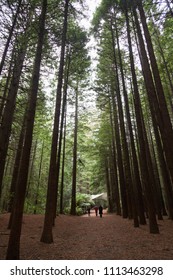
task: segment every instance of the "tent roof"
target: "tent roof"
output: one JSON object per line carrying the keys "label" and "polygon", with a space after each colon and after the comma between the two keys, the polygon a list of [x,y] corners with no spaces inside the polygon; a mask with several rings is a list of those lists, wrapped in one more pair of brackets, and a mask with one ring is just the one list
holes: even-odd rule
{"label": "tent roof", "polygon": [[107,193],[100,193],[102,194],[92,195],[91,194],[91,198],[92,200],[99,199],[107,200]]}

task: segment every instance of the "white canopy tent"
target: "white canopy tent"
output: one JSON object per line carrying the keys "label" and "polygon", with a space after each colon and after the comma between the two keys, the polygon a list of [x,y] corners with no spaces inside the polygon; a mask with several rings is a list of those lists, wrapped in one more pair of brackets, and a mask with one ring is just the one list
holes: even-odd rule
{"label": "white canopy tent", "polygon": [[103,200],[107,201],[107,193],[100,193],[102,194],[92,195],[91,194],[91,199],[94,200]]}

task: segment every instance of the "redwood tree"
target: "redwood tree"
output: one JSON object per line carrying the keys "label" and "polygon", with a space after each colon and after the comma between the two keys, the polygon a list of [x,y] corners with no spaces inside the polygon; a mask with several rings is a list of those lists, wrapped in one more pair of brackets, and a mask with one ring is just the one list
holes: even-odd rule
{"label": "redwood tree", "polygon": [[40,17],[39,28],[38,40],[33,70],[30,91],[30,97],[27,115],[26,128],[25,138],[24,142],[22,155],[21,160],[18,180],[16,188],[15,201],[13,212],[13,216],[8,246],[6,259],[19,259],[20,255],[20,238],[22,226],[23,209],[24,207],[25,195],[27,184],[28,173],[29,167],[30,154],[32,142],[33,130],[35,116],[39,79],[41,61],[43,44],[45,29],[45,25],[47,6],[47,0],[42,0],[42,9]]}
{"label": "redwood tree", "polygon": [[68,22],[68,12],[70,0],[66,0],[65,2],[64,11],[64,18],[62,34],[61,49],[60,61],[59,68],[57,88],[56,103],[53,131],[52,138],[51,153],[49,169],[48,187],[47,192],[46,209],[45,213],[44,226],[41,238],[41,242],[49,243],[53,243],[53,238],[52,229],[54,222],[56,205],[57,201],[56,202],[57,194],[56,196],[57,188],[57,148],[59,133],[59,124],[61,104],[62,92],[62,87],[64,68],[66,38]]}

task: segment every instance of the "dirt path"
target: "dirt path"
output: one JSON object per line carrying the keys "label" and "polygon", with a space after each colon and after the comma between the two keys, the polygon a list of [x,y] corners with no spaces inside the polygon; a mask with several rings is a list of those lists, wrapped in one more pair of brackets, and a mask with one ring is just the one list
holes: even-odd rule
{"label": "dirt path", "polygon": [[[137,259],[173,259],[173,222],[165,218],[164,221],[159,221],[160,234],[154,235],[149,233],[148,226],[140,226],[140,228],[134,228],[132,221],[125,219],[114,214],[108,214],[104,213],[103,218],[98,217],[92,212],[90,217],[86,216],[78,217],[63,215],[58,216],[56,220],[56,225],[53,230],[54,242],[53,244],[44,244],[39,241],[42,231],[44,217],[41,215],[24,215],[21,240],[21,259],[31,259],[35,260],[58,259],[74,260],[81,259],[87,260],[98,259],[108,260]],[[6,252],[9,234],[7,227],[9,215],[3,213],[0,217],[0,260],[5,259]]]}

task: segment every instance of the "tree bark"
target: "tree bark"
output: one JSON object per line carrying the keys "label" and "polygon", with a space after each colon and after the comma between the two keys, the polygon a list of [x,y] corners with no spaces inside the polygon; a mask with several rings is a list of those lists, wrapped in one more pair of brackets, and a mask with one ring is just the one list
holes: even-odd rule
{"label": "tree bark", "polygon": [[[112,27],[112,24],[111,26],[111,30],[113,49],[113,53],[115,69],[115,75],[116,93],[117,99],[118,111],[120,127],[121,137],[122,147],[122,151],[124,162],[123,161],[125,175],[126,181],[126,187],[127,191],[126,191],[128,206],[128,217],[131,218],[132,218],[133,215],[132,204],[135,208],[135,204],[132,201],[132,195],[133,197],[132,190],[132,183],[131,172],[130,168],[129,155],[127,143],[126,136],[124,121],[124,115],[123,111],[121,98],[120,91],[119,78],[117,60],[115,50],[114,35]],[[118,43],[119,43],[118,38],[118,33],[116,28],[116,38]]]}
{"label": "tree bark", "polygon": [[149,180],[150,177],[147,163],[147,159],[145,142],[145,138],[143,132],[144,127],[143,126],[143,118],[141,108],[139,93],[136,75],[134,61],[132,47],[130,32],[129,19],[127,9],[125,9],[127,33],[129,48],[129,52],[131,68],[133,84],[134,90],[135,104],[135,109],[137,126],[139,139],[140,155],[141,169],[143,185],[144,186],[147,203],[148,212],[149,216],[149,223],[150,233],[159,233],[159,229],[157,223],[155,214],[155,210],[153,206],[154,205],[154,201],[151,188],[151,183]]}
{"label": "tree bark", "polygon": [[161,118],[162,122],[158,122],[159,127],[161,136],[162,138],[163,146],[169,171],[173,182],[173,147],[172,142],[173,144],[173,131],[171,122],[167,106],[163,88],[161,80],[157,63],[152,43],[146,20],[146,17],[143,8],[141,0],[138,0],[137,2],[141,20],[142,23],[145,36],[149,55],[151,63],[152,71],[155,83],[155,84],[159,106],[161,114]]}
{"label": "tree bark", "polygon": [[27,184],[29,165],[31,147],[32,143],[32,139],[34,123],[36,106],[37,96],[38,90],[40,69],[42,52],[44,36],[45,24],[46,15],[47,7],[47,0],[43,0],[42,5],[42,9],[40,17],[39,28],[38,40],[32,77],[31,84],[30,93],[30,97],[27,115],[26,130],[25,138],[21,160],[21,164],[20,168],[18,181],[16,190],[14,210],[12,224],[11,229],[7,251],[6,259],[10,259],[14,260],[19,259],[20,255],[20,238],[22,226],[23,209],[24,207],[25,195]]}
{"label": "tree bark", "polygon": [[38,200],[39,196],[39,192],[41,179],[42,167],[44,152],[44,139],[42,145],[41,154],[39,168],[38,181],[36,191],[34,206],[34,214],[38,213],[37,212]]}
{"label": "tree bark", "polygon": [[14,65],[13,73],[7,98],[7,102],[3,113],[2,122],[0,128],[0,197],[1,195],[1,189],[4,171],[5,163],[8,147],[11,130],[13,119],[15,108],[16,98],[19,86],[19,83],[22,70],[23,64],[25,58],[27,46],[27,45],[26,41],[23,46],[22,46],[20,50],[17,58],[15,62],[15,67]]}
{"label": "tree bark", "polygon": [[72,181],[72,188],[71,205],[71,212],[70,210],[71,215],[76,215],[76,188],[77,170],[77,145],[78,127],[78,89],[78,80],[77,83],[75,91],[76,96],[75,107],[75,120],[74,137],[73,155],[73,164]]}
{"label": "tree bark", "polygon": [[131,120],[130,113],[129,104],[126,87],[125,84],[125,79],[123,71],[121,53],[119,48],[118,46],[119,53],[119,57],[121,74],[122,80],[123,90],[125,105],[126,114],[128,126],[128,130],[130,135],[130,142],[132,153],[133,164],[134,176],[133,185],[134,183],[134,198],[136,202],[135,202],[137,206],[139,217],[139,223],[145,225],[146,223],[146,221],[144,213],[144,207],[142,195],[142,186],[140,176],[139,167],[136,152],[134,137],[133,133]]}
{"label": "tree bark", "polygon": [[57,202],[58,194],[59,176],[60,171],[61,153],[62,142],[63,134],[63,130],[64,120],[67,102],[67,95],[68,81],[69,77],[70,63],[71,61],[70,52],[67,56],[67,63],[65,71],[66,75],[66,76],[64,80],[63,98],[62,110],[61,114],[61,118],[60,131],[58,152],[57,159],[57,168],[56,166],[57,174],[57,182],[56,199],[55,216],[56,218]]}
{"label": "tree bark", "polygon": [[54,123],[52,138],[51,153],[49,169],[48,187],[47,192],[46,209],[45,213],[44,226],[40,242],[51,243],[53,242],[53,238],[52,229],[54,222],[54,216],[56,205],[56,200],[57,178],[57,172],[56,168],[57,160],[57,148],[59,133],[59,124],[61,104],[62,89],[62,85],[64,68],[64,59],[65,55],[66,37],[67,29],[68,21],[67,23],[68,17],[68,12],[69,4],[70,0],[66,0],[65,2],[64,13],[64,20],[62,34],[61,50],[59,70],[58,77],[57,91],[55,112]]}
{"label": "tree bark", "polygon": [[15,16],[13,20],[13,23],[10,30],[7,40],[4,50],[1,61],[0,66],[0,76],[4,65],[5,60],[8,50],[9,46],[13,33],[17,20],[17,18],[19,14],[22,0],[19,0],[19,1],[16,12]]}
{"label": "tree bark", "polygon": [[126,197],[126,184],[124,170],[123,166],[122,153],[121,145],[120,141],[120,137],[118,121],[116,105],[114,93],[112,88],[111,90],[112,104],[114,119],[115,133],[115,137],[117,156],[118,168],[119,180],[119,184],[121,197],[122,207],[122,214],[123,218],[127,218],[128,216],[127,195]]}
{"label": "tree bark", "polygon": [[158,126],[162,131],[164,125],[162,116],[160,110],[160,106],[159,106],[156,92],[149,63],[141,31],[137,15],[135,9],[134,11],[135,23],[136,25],[141,55],[140,56],[141,62],[144,78],[145,85],[148,98],[151,115],[152,119],[155,136],[156,141],[157,145],[157,149],[159,157],[160,165],[163,178],[165,184],[164,185],[168,204],[169,214],[172,220],[173,210],[173,195],[171,178],[170,177],[169,172],[167,169],[167,164],[165,161],[165,156],[166,156],[163,149],[163,140],[161,143],[161,138],[160,140],[161,134],[158,130]]}
{"label": "tree bark", "polygon": [[120,195],[118,185],[117,163],[116,165],[117,160],[116,150],[115,143],[115,134],[113,118],[113,114],[111,108],[111,103],[110,106],[110,121],[112,132],[112,147],[111,152],[112,150],[110,157],[110,161],[112,173],[111,176],[112,182],[111,186],[112,186],[111,190],[112,206],[112,211],[117,213],[117,215],[121,215],[120,197]]}
{"label": "tree bark", "polygon": [[61,181],[60,194],[60,214],[63,214],[63,208],[64,210],[63,203],[64,187],[64,177],[65,161],[65,157],[66,141],[66,113],[67,107],[65,110],[64,130],[63,143],[63,148],[62,163]]}
{"label": "tree bark", "polygon": [[[26,111],[23,120],[22,128],[21,128],[19,140],[16,154],[14,166],[13,171],[12,179],[10,189],[10,195],[11,197],[9,203],[8,211],[11,212],[12,212],[12,207],[14,202],[14,198],[16,187],[18,175],[20,165],[20,161],[22,152],[23,142],[24,144],[25,133],[26,115]],[[11,227],[10,222],[8,228],[10,228]]]}
{"label": "tree bark", "polygon": [[0,109],[0,123],[2,122],[3,110],[4,112],[5,105],[7,101],[7,96],[10,83],[12,74],[12,69],[14,61],[14,56],[15,48],[13,48],[12,55],[11,54],[11,59],[8,71],[8,75],[6,81],[3,93],[3,95],[4,96],[0,97],[1,98]]}

